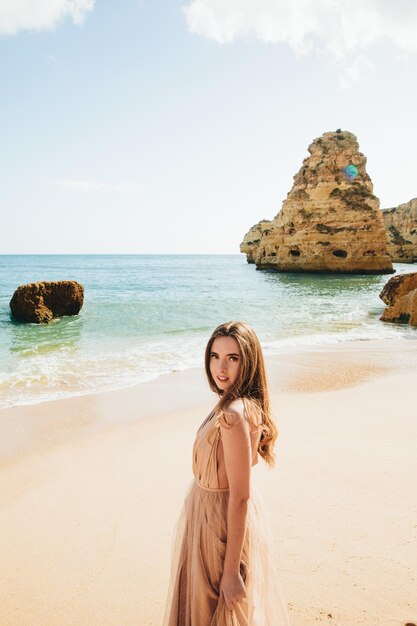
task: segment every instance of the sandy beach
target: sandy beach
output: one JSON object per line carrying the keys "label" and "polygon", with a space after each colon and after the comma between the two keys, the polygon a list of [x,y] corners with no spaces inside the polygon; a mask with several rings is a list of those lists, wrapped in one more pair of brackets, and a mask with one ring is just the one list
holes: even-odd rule
{"label": "sandy beach", "polygon": [[[10,626],[158,626],[162,621],[169,571],[172,528],[179,513],[187,486],[191,479],[191,450],[196,430],[217,400],[208,388],[202,367],[170,373],[131,388],[1,410],[0,456],[0,625]],[[265,499],[275,542],[273,548],[279,576],[294,626],[309,626],[315,624],[393,626],[417,623],[417,577],[415,566],[417,539],[416,456],[417,422],[415,391],[417,384],[417,340],[396,339],[348,342],[266,356],[273,412],[279,428],[276,466],[270,471],[261,459],[252,474]]]}

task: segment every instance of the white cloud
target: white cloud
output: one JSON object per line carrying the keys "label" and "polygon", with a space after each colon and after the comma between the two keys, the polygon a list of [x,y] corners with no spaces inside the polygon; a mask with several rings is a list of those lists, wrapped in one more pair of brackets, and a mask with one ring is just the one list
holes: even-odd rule
{"label": "white cloud", "polygon": [[58,179],[46,179],[47,182],[56,186],[62,187],[73,191],[85,193],[103,192],[122,193],[136,193],[143,190],[143,184],[139,183],[111,183],[93,180]]}
{"label": "white cloud", "polygon": [[86,13],[92,10],[94,6],[94,0],[0,0],[0,34],[11,35],[16,33],[20,30],[51,30],[55,28],[58,23],[69,17],[75,24],[80,25],[84,20]]}
{"label": "white cloud", "polygon": [[360,55],[356,57],[353,63],[345,67],[339,75],[339,88],[342,90],[346,90],[362,82],[364,78],[375,71],[375,66],[366,56]]}
{"label": "white cloud", "polygon": [[190,4],[183,7],[188,27],[191,32],[213,39],[221,43],[231,42],[242,36],[254,36],[262,41],[274,43],[286,43],[299,55],[314,49],[325,49],[337,58],[342,59],[356,51],[363,51],[374,43],[385,40],[394,43],[399,49],[413,52],[417,51],[417,2],[412,0],[192,0]]}

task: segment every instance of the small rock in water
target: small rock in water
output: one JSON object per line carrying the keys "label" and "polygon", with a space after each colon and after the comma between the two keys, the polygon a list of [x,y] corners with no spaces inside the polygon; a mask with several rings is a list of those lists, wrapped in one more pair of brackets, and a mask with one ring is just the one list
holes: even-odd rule
{"label": "small rock in water", "polygon": [[417,272],[394,276],[387,282],[379,295],[387,306],[379,320],[388,322],[407,323],[413,326],[417,326]]}
{"label": "small rock in water", "polygon": [[51,322],[55,318],[65,316],[77,315],[83,306],[84,296],[84,287],[79,283],[75,281],[51,281],[47,282],[39,282],[31,283],[19,286],[15,291],[10,302],[10,306],[13,318],[18,321],[22,322],[43,324]]}

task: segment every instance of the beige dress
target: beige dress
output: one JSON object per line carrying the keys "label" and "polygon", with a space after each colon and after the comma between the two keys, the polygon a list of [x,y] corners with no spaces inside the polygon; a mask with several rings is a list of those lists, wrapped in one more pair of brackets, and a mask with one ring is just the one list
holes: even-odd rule
{"label": "beige dress", "polygon": [[[227,513],[229,489],[220,486],[218,470],[218,454],[222,454],[221,430],[218,416],[212,411],[197,432],[193,448],[193,459],[192,466],[194,478],[188,488],[180,515],[174,527],[171,552],[171,575],[165,608],[163,626],[291,626],[285,600],[278,582],[271,552],[273,541],[268,521],[265,515],[263,498],[251,480],[251,494],[248,503],[247,525],[241,558],[240,571],[245,584],[247,596],[232,610],[227,608],[223,595],[219,591],[227,540]],[[254,450],[253,464],[257,463],[257,434],[252,428],[251,437]],[[254,424],[254,429],[260,433],[259,428]]]}

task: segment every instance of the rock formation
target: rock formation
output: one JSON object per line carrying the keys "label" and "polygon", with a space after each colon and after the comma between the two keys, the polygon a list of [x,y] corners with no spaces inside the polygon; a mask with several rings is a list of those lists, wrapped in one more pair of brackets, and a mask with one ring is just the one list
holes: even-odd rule
{"label": "rock formation", "polygon": [[10,302],[10,306],[13,316],[17,321],[35,323],[48,323],[57,317],[72,315],[77,315],[82,307],[84,298],[84,289],[82,285],[75,281],[53,281],[49,282],[37,282],[19,286],[14,293]]}
{"label": "rock formation", "polygon": [[388,305],[380,319],[383,321],[404,323],[408,323],[417,327],[417,272],[413,273],[405,274],[393,277],[388,281],[379,295],[382,300]]}
{"label": "rock formation", "polygon": [[265,219],[260,221],[251,228],[246,234],[240,246],[240,252],[247,254],[247,263],[255,263],[255,259],[257,255],[259,247],[260,242],[264,231],[272,222],[272,220],[267,220]]}
{"label": "rock formation", "polygon": [[373,185],[365,169],[366,159],[359,149],[356,137],[351,133],[339,129],[335,132],[328,132],[313,141],[308,149],[310,156],[304,159],[302,167],[294,177],[294,183],[280,211],[270,223],[263,219],[246,234],[239,250],[246,253],[248,262],[255,262],[257,269],[273,269],[283,272],[331,272],[379,274],[393,272],[392,263],[387,251],[386,234],[378,198],[373,195]]}
{"label": "rock formation", "polygon": [[413,263],[417,262],[417,197],[408,202],[400,205],[395,208],[386,209],[382,211],[383,219],[387,230],[388,240],[387,247],[388,253],[394,262],[401,263]]}
{"label": "rock formation", "polygon": [[393,305],[395,301],[413,290],[417,288],[417,272],[413,272],[392,277],[385,285],[379,295],[383,302],[389,306]]}

